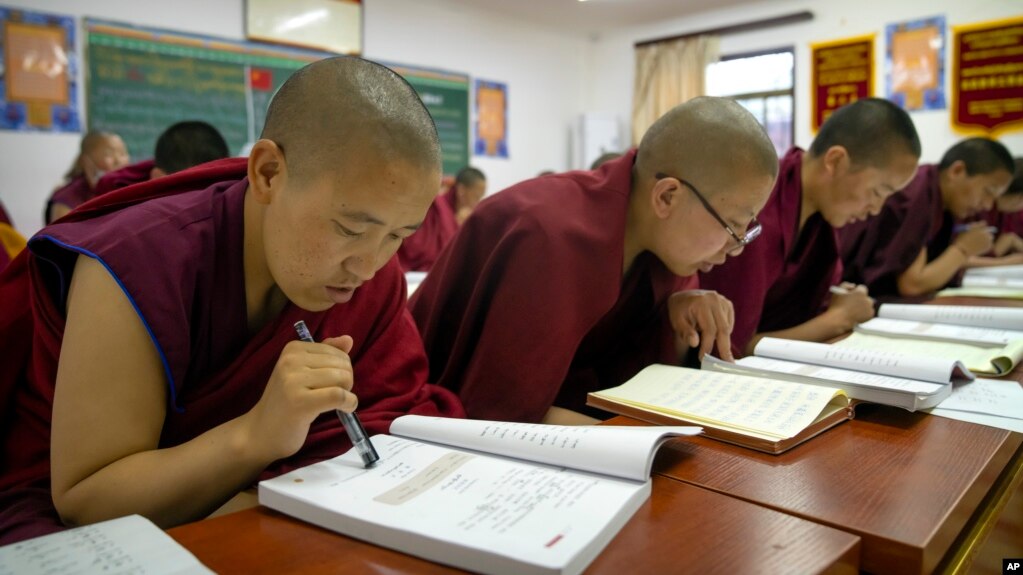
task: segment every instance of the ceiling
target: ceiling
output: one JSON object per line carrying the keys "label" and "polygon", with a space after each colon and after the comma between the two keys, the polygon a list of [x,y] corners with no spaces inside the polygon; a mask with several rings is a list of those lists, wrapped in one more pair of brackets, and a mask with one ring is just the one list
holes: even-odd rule
{"label": "ceiling", "polygon": [[454,4],[461,4],[494,13],[502,14],[516,19],[543,25],[552,26],[583,34],[592,34],[627,26],[646,24],[727,7],[761,2],[765,0],[588,0],[581,2],[577,0],[450,0]]}

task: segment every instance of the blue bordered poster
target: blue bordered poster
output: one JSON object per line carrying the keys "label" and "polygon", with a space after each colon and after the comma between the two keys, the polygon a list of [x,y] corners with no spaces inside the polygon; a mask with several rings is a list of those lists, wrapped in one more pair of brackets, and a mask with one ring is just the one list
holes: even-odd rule
{"label": "blue bordered poster", "polygon": [[946,108],[945,79],[946,22],[943,15],[888,25],[886,29],[886,56],[887,98],[907,110],[938,110]]}
{"label": "blue bordered poster", "polygon": [[507,84],[477,79],[475,85],[476,89],[475,100],[476,108],[475,155],[502,158],[508,158],[507,132]]}
{"label": "blue bordered poster", "polygon": [[75,19],[71,16],[0,7],[0,45],[0,129],[26,131],[79,132],[81,128],[77,89],[78,60],[75,48]]}

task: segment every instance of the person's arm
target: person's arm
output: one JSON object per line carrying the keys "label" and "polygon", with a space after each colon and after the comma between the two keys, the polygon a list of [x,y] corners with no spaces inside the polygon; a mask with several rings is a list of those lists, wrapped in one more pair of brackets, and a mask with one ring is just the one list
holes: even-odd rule
{"label": "person's arm", "polygon": [[202,518],[253,481],[270,462],[291,455],[302,446],[313,418],[331,408],[354,409],[357,399],[350,392],[353,372],[345,350],[351,348],[351,337],[338,338],[330,345],[293,342],[285,346],[260,400],[250,412],[209,430],[194,439],[174,447],[158,448],[167,408],[167,384],[160,358],[140,319],[114,279],[99,262],[81,255],[76,264],[67,303],[67,319],[59,361],[52,419],[51,456],[53,501],[63,521],[74,526],[138,512],[164,527]]}
{"label": "person's arm", "polygon": [[1013,253],[999,257],[975,256],[970,258],[967,265],[968,268],[1001,266],[1008,265],[1023,265],[1023,253]]}
{"label": "person's arm", "polygon": [[50,206],[48,223],[52,222],[62,217],[71,211],[70,207],[64,204],[54,203]]}
{"label": "person's arm", "polygon": [[851,331],[855,325],[873,318],[875,314],[874,301],[869,295],[865,286],[842,285],[847,289],[846,293],[832,295],[828,309],[819,315],[797,326],[771,332],[759,332],[752,338],[745,351],[745,355],[751,355],[757,343],[765,337],[816,342],[825,342]]}
{"label": "person's arm", "polygon": [[970,258],[988,252],[991,248],[993,240],[991,232],[983,225],[976,225],[959,235],[943,253],[928,263],[926,249],[922,249],[912,264],[898,276],[897,285],[900,295],[909,297],[922,295],[938,290],[947,284],[967,263]]}
{"label": "person's arm", "polygon": [[992,250],[994,256],[999,257],[1017,253],[1023,253],[1023,238],[1012,232],[1007,232],[999,235],[995,241]]}

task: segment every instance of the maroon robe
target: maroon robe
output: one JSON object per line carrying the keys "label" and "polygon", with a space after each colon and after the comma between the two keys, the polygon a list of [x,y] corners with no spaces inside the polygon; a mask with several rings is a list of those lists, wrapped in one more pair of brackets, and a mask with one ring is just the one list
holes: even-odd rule
{"label": "maroon robe", "polygon": [[[846,281],[867,285],[872,297],[888,299],[900,297],[897,279],[916,259],[924,248],[927,252],[927,261],[931,261],[941,255],[951,244],[954,219],[945,209],[940,189],[937,165],[921,165],[911,183],[887,200],[878,216],[843,227],[839,232],[840,246],[844,268],[843,277]],[[958,283],[956,277],[949,284]]]}
{"label": "maroon robe", "polygon": [[429,271],[443,250],[456,234],[459,226],[456,219],[457,201],[457,184],[453,184],[446,193],[437,196],[431,205],[421,226],[410,237],[403,241],[397,255],[402,268],[406,271]]}
{"label": "maroon robe", "polygon": [[95,192],[89,185],[84,176],[78,176],[53,192],[45,207],[44,220],[47,224],[51,223],[50,215],[52,207],[56,204],[61,204],[66,206],[72,210],[95,197]]}
{"label": "maroon robe", "polygon": [[13,227],[13,223],[9,215],[4,207],[2,203],[0,203],[0,223],[9,225]]}
{"label": "maroon robe", "polygon": [[999,229],[999,234],[1009,233],[1013,233],[1023,238],[1023,211],[1008,213],[999,211],[996,207],[989,211],[984,217],[985,221]]}
{"label": "maroon robe", "polygon": [[[358,290],[349,302],[315,314],[288,304],[279,316],[250,338],[247,325],[243,261],[243,201],[247,185],[245,159],[228,159],[106,194],[40,232],[0,279],[0,297],[19,304],[0,308],[0,335],[13,344],[0,368],[0,450],[0,544],[62,529],[49,492],[49,435],[56,371],[64,325],[64,305],[76,254],[97,258],[115,277],[142,319],[163,363],[168,384],[166,417],[159,442],[161,448],[176,446],[248,411],[257,403],[284,346],[296,338],[292,323],[304,319],[317,339],[347,334],[354,338],[352,357],[361,418],[369,435],[386,432],[394,418],[407,413],[458,416],[465,414],[451,392],[426,384],[426,358],[405,301],[404,278],[395,260],[390,262]],[[342,453],[351,445],[332,411],[314,420],[303,448],[294,455],[267,467],[262,479]]]}
{"label": "maroon robe", "polygon": [[110,191],[118,189],[149,180],[155,164],[154,160],[151,159],[132,164],[103,175],[98,181],[94,189],[94,197],[102,195]]}
{"label": "maroon robe", "polygon": [[625,224],[635,150],[592,171],[572,172],[522,182],[481,202],[413,296],[409,303],[424,340],[430,363],[430,380],[458,392],[471,418],[539,422],[553,405],[606,418],[609,414],[585,407],[585,393],[620,384],[644,367],[655,362],[679,363],[667,311],[667,298],[673,292],[695,286],[696,277],[678,278],[650,253],[640,254],[624,279],[622,271]]}
{"label": "maroon robe", "polygon": [[[5,246],[0,241],[0,271],[3,271],[11,262],[11,258]],[[6,225],[4,224],[0,223],[0,225]]]}
{"label": "maroon robe", "polygon": [[717,291],[733,302],[736,321],[732,333],[733,351],[742,356],[746,347],[755,334],[785,329],[802,324],[823,312],[830,300],[829,287],[840,282],[841,264],[838,252],[836,231],[819,213],[813,214],[799,231],[802,194],[801,171],[804,150],[792,147],[781,160],[778,179],[768,201],[758,217],[762,225],[762,234],[737,257],[731,257],[723,264],[700,276],[700,287]]}

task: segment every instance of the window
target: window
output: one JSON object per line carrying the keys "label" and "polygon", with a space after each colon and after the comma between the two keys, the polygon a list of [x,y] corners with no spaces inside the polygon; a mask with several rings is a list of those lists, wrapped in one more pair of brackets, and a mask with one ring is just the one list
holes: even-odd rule
{"label": "window", "polygon": [[765,128],[780,157],[794,144],[794,48],[723,57],[721,61],[708,66],[706,72],[706,87],[708,95],[728,97],[735,100],[752,113]]}

